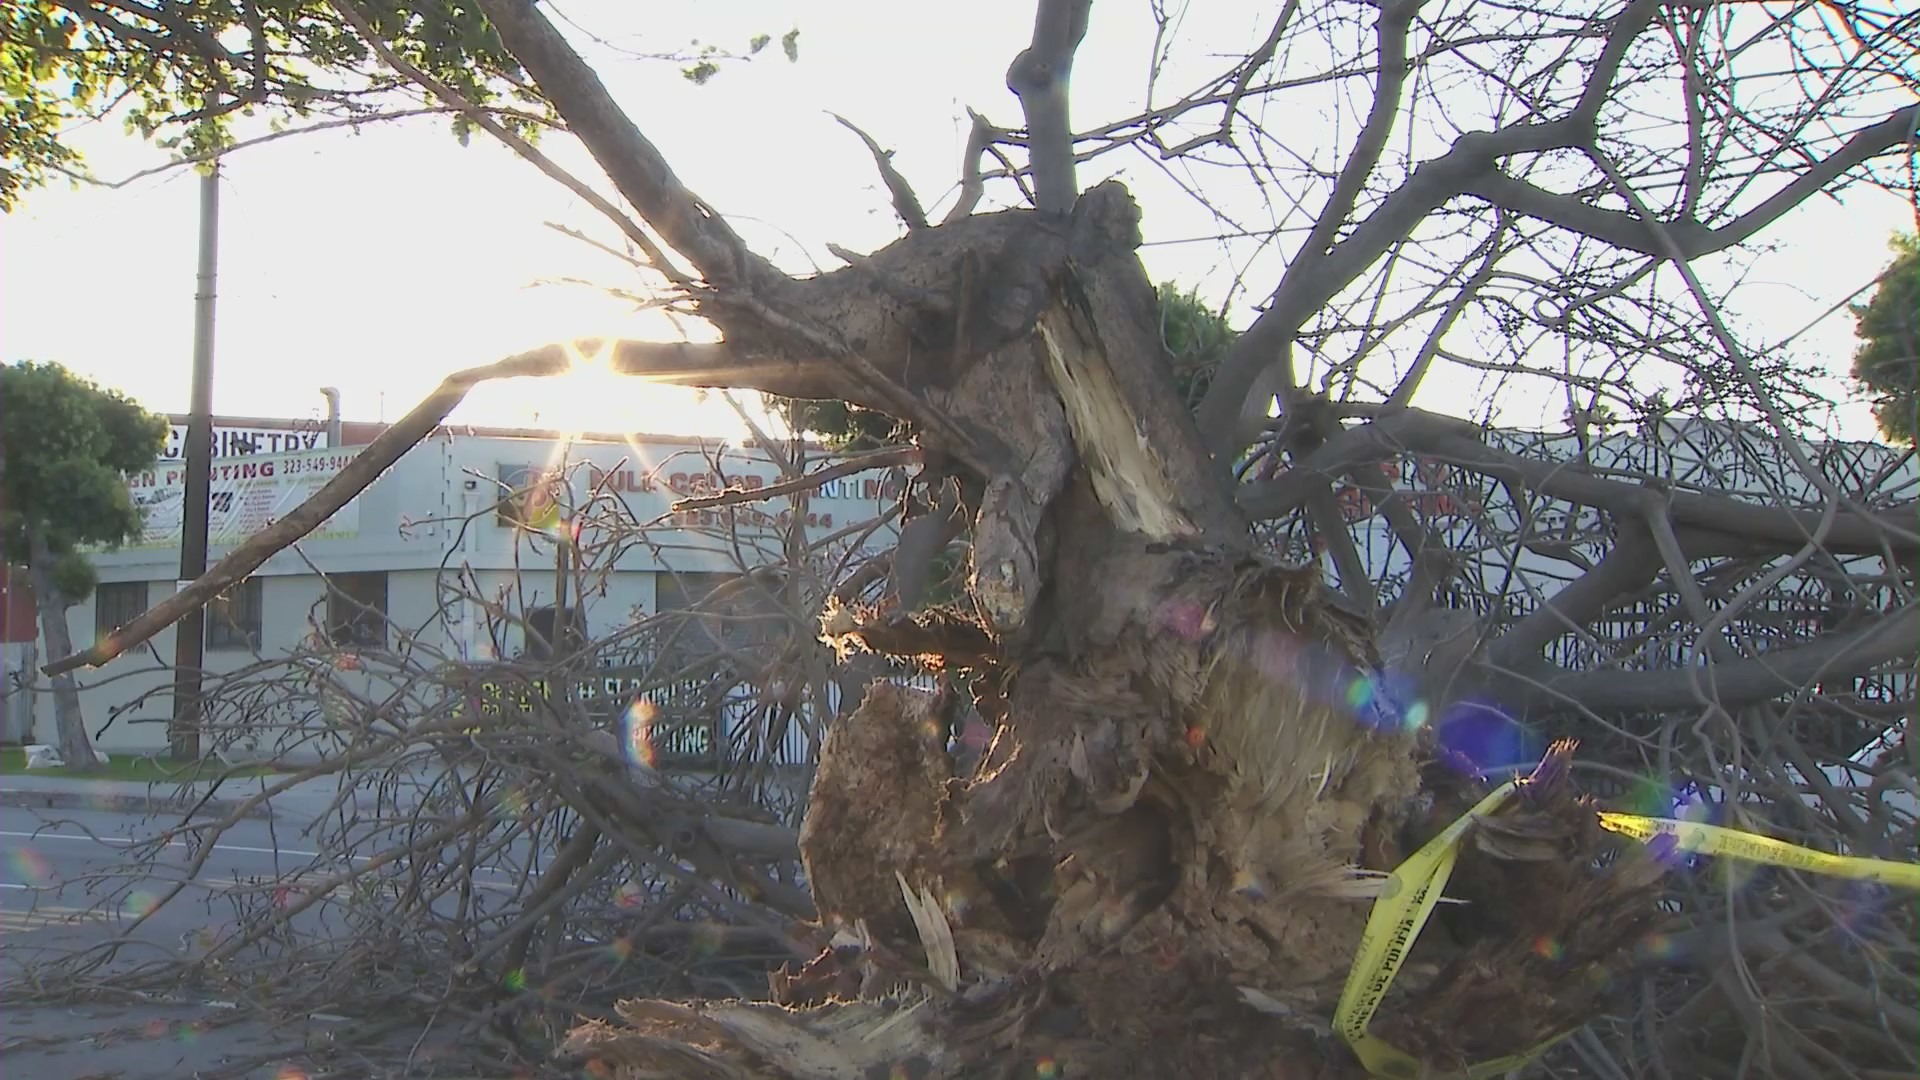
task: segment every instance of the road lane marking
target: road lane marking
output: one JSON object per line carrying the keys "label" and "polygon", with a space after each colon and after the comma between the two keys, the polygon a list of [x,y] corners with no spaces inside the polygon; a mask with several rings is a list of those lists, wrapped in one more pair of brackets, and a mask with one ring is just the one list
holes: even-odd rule
{"label": "road lane marking", "polygon": [[[57,840],[90,842],[107,845],[128,846],[152,842],[135,838],[99,837],[82,834],[68,834],[53,832],[28,832],[0,830],[0,837],[10,837],[34,840]],[[291,858],[319,858],[318,852],[230,844],[214,843],[213,850],[252,854],[275,855]],[[188,843],[181,840],[166,841],[164,846],[186,848]],[[367,861],[369,857],[353,856],[357,861]]]}
{"label": "road lane marking", "polygon": [[[0,830],[0,836],[34,840],[57,840],[91,842],[108,845],[129,846],[145,842],[135,839],[46,832],[28,832]],[[214,843],[211,847],[215,852],[233,852],[281,857],[289,859],[317,859],[321,857],[319,852]],[[485,878],[476,876],[475,885],[482,888],[497,889],[511,880],[510,874],[489,869]],[[180,839],[166,842],[165,847],[188,848],[188,844]],[[347,856],[353,862],[368,862],[377,857]],[[0,883],[1,888],[31,888],[35,887]]]}
{"label": "road lane marking", "polygon": [[0,910],[0,933],[25,932],[62,926],[69,926],[87,922],[105,922],[109,913],[99,908],[79,908],[49,905],[41,905],[29,911],[20,912]]}

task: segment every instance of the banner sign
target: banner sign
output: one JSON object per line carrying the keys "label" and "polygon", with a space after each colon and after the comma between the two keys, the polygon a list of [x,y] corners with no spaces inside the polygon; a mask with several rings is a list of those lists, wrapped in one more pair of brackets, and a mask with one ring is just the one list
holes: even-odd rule
{"label": "banner sign", "polygon": [[[679,499],[707,496],[731,489],[755,491],[782,479],[776,464],[761,458],[731,452],[723,463],[724,473],[710,472],[701,456],[688,454],[652,470],[624,462],[611,470],[589,460],[584,468],[564,472],[543,464],[498,462],[495,467],[497,508],[496,521],[502,525],[546,530],[558,522],[570,479],[576,506],[584,489],[618,497],[645,496],[640,505],[630,507],[646,522]],[[878,468],[821,482],[808,491],[806,527],[832,529],[870,518],[899,498],[908,474],[901,468]],[[793,515],[791,496],[719,509],[693,509],[663,513],[657,524],[675,528],[785,528]],[[814,470],[827,462],[815,462]]]}
{"label": "banner sign", "polygon": [[[321,421],[297,421],[286,427],[238,427],[216,426],[212,428],[212,453],[214,457],[253,456],[322,448],[326,426]],[[163,458],[169,461],[177,461],[183,458],[187,428],[186,424],[171,424]]]}
{"label": "banner sign", "polygon": [[[356,455],[352,449],[321,449],[288,454],[247,456],[213,463],[209,504],[209,546],[233,546],[288,513],[325,485]],[[145,517],[142,536],[125,546],[132,548],[178,547],[182,540],[182,520],[185,495],[185,466],[179,461],[161,460],[150,470],[128,477],[129,492]],[[357,496],[337,511],[306,539],[352,538],[358,534],[359,509]]]}
{"label": "banner sign", "polygon": [[[719,710],[710,705],[721,685],[711,680],[683,680],[662,687],[655,668],[605,668],[575,676],[567,697],[581,704],[585,713],[596,723],[618,725],[627,750],[653,767],[665,769],[713,768],[719,761],[716,728]],[[554,693],[548,679],[493,679],[471,669],[466,674],[480,677],[465,680],[451,710],[456,719],[475,717],[485,719],[532,712],[550,706]],[[470,735],[485,732],[484,724],[469,730]]]}

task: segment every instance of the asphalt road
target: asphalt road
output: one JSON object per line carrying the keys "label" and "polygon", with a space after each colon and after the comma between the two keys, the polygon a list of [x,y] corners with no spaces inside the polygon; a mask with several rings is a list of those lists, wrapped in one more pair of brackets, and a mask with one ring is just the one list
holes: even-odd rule
{"label": "asphalt road", "polygon": [[[184,841],[174,841],[156,857],[135,867],[127,849],[164,829],[169,821],[103,811],[10,809],[0,816],[0,980],[13,981],[28,966],[132,934],[112,966],[129,966],[206,950],[234,925],[244,905],[284,904],[343,868],[340,862],[315,866],[316,851],[283,822],[244,820],[219,838],[196,878],[167,904],[155,905],[183,875],[192,855]],[[324,1037],[333,1021],[323,1016],[290,1026],[235,1022],[235,1011],[219,1002],[158,1006],[9,1007],[3,1013],[5,1074],[27,1080],[70,1080],[108,1075],[118,1080],[181,1080],[229,1061]],[[324,933],[337,913],[324,901],[292,918],[295,933]],[[484,895],[502,896],[507,880],[498,872],[475,874]],[[246,1077],[303,1077],[296,1067],[265,1064]]]}

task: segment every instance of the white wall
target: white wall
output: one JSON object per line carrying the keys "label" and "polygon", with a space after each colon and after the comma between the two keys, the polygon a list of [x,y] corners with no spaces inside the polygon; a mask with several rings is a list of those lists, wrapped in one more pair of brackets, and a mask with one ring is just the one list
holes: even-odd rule
{"label": "white wall", "polygon": [[[490,508],[500,499],[500,465],[558,465],[563,449],[549,440],[466,436],[442,432],[411,451],[357,498],[357,529],[352,536],[309,540],[273,556],[254,574],[262,580],[262,627],[258,650],[207,650],[204,666],[212,678],[284,657],[308,641],[316,619],[325,620],[325,587],[316,573],[388,572],[389,649],[410,649],[429,667],[441,657],[488,659],[484,616],[461,603],[441,609],[441,581],[465,565],[489,596],[506,589],[521,613],[554,601],[553,543],[499,522]],[[647,543],[630,547],[592,590],[584,606],[590,634],[602,638],[628,624],[634,611],[656,612],[655,574],[664,570],[729,571],[779,554],[771,530],[740,529],[747,546],[737,551],[727,531],[670,515],[673,500],[705,491],[713,448],[692,440],[651,440],[566,447],[566,460],[591,463],[569,474],[572,504],[584,506],[593,487],[620,501],[629,520],[648,525]],[[78,672],[84,716],[101,749],[111,752],[151,752],[165,747],[175,635],[172,629],[99,669]],[[818,538],[888,511],[898,495],[881,489],[881,474],[871,472],[837,480],[808,501]],[[175,547],[131,547],[92,555],[102,582],[147,581],[149,605],[174,590],[180,552]],[[764,484],[779,479],[778,467],[758,452],[721,451],[721,471],[730,484]],[[69,629],[81,648],[95,640],[95,602],[92,598],[68,611]],[[40,704],[36,738],[53,740],[51,704]],[[515,626],[502,644],[508,657],[524,649],[524,632]],[[754,504],[769,514],[790,509],[793,499]],[[359,687],[366,675],[338,672],[328,675]],[[891,544],[889,529],[866,544],[877,551]],[[257,455],[249,461],[286,461],[287,455]],[[216,562],[232,547],[214,546],[209,561]]]}

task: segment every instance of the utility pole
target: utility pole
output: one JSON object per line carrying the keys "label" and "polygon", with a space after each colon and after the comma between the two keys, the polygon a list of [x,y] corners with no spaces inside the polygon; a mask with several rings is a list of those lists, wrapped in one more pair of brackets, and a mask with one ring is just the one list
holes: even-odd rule
{"label": "utility pole", "polygon": [[[216,156],[200,179],[200,221],[189,425],[184,444],[185,482],[179,576],[181,587],[205,573],[208,554],[212,437],[212,386],[217,264],[220,167]],[[177,623],[173,696],[174,711],[169,733],[170,755],[177,761],[194,761],[200,758],[205,621],[205,607],[196,607]]]}

